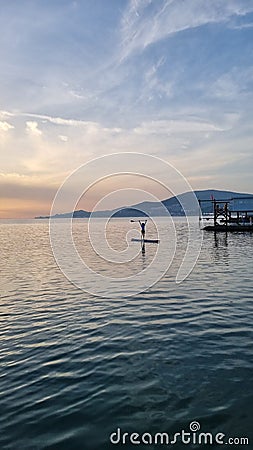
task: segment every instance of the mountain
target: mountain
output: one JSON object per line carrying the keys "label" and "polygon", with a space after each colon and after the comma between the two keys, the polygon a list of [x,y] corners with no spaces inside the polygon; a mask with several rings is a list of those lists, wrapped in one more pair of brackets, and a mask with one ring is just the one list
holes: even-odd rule
{"label": "mountain", "polygon": [[[78,210],[73,213],[70,212],[66,213],[57,214],[51,217],[57,218],[86,218],[90,217],[90,212],[89,212],[82,210]],[[51,216],[36,216],[35,219],[49,219],[50,217]]]}
{"label": "mountain", "polygon": [[[233,198],[241,197],[245,197],[245,196],[253,198],[253,194],[248,194],[231,191],[209,189],[207,190],[198,190],[194,191],[195,194],[198,200],[205,200],[205,202],[201,203],[201,209],[204,214],[212,213],[213,211],[212,198],[218,201],[225,200],[229,200]],[[191,196],[191,192],[187,192],[179,195],[177,197],[173,197],[163,201],[163,203],[166,207],[171,213],[173,215],[184,215],[180,202],[180,200],[185,204],[190,203]]]}
{"label": "mountain", "polygon": [[[192,212],[196,212],[193,204],[193,210],[191,210],[192,194],[191,192],[187,192],[162,201],[163,202],[144,202],[134,205],[130,208],[122,209],[120,214],[115,213],[114,217],[129,217],[134,216],[133,211],[135,211],[135,215],[142,216],[146,215],[153,216],[164,216],[167,209],[172,216],[181,216],[185,215],[184,211],[180,202],[190,209],[186,211],[189,216]],[[233,198],[244,197],[253,197],[253,194],[237,193],[239,192],[227,191],[210,189],[208,190],[196,190],[194,192],[198,200],[206,200],[201,205],[202,213],[207,214],[213,212],[212,198],[218,201],[225,200],[229,200]],[[145,211],[147,214],[138,214],[138,211]]]}
{"label": "mountain", "polygon": [[[184,212],[180,202],[188,206],[187,214],[191,215],[192,210],[190,206],[191,202],[192,194],[191,192],[187,192],[162,201],[163,202],[143,202],[126,208],[126,206],[112,210],[102,211],[97,211],[93,213],[93,217],[133,217],[156,216],[165,216],[167,209],[172,216],[183,216]],[[253,194],[240,193],[231,191],[209,189],[207,190],[198,190],[194,191],[198,200],[208,200],[201,204],[202,213],[206,214],[211,213],[213,209],[212,202],[212,198],[219,201],[224,200],[229,200],[233,198],[244,197],[253,197]],[[53,218],[89,218],[91,214],[90,212],[83,210],[78,210],[73,213],[69,212],[55,215]],[[51,218],[50,216],[40,216],[34,218],[39,219]]]}

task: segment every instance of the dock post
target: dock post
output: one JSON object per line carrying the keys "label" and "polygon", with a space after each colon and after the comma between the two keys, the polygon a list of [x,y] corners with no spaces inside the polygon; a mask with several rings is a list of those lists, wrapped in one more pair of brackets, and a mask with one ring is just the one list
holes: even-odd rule
{"label": "dock post", "polygon": [[213,206],[214,220],[214,224],[216,227],[217,223],[217,208],[216,201],[214,198],[213,202]]}
{"label": "dock post", "polygon": [[225,219],[225,225],[227,229],[228,226],[228,204],[227,201],[224,205]]}

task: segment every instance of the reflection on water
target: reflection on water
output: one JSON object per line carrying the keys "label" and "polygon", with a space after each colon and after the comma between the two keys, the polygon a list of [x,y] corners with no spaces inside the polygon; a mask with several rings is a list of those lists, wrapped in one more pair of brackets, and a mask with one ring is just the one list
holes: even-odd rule
{"label": "reflection on water", "polygon": [[[253,236],[245,234],[221,234],[205,233],[202,250],[195,268],[185,282],[170,290],[172,279],[185,250],[184,226],[179,220],[176,225],[179,237],[176,256],[171,267],[161,280],[146,292],[132,298],[104,299],[92,297],[79,290],[66,280],[56,265],[50,249],[47,222],[9,224],[5,221],[0,226],[1,257],[0,262],[1,286],[0,335],[2,348],[0,373],[1,387],[0,450],[40,450],[44,449],[65,450],[97,450],[115,448],[109,441],[109,436],[118,427],[127,432],[175,432],[183,428],[187,430],[191,421],[196,420],[201,424],[201,431],[214,433],[222,432],[229,436],[247,436],[253,439],[252,431],[253,397],[252,393],[253,373],[253,339],[252,264]],[[154,245],[135,243],[137,250],[136,265],[144,270],[155,250]],[[74,225],[77,244],[82,252],[84,221],[76,221]],[[114,234],[111,238],[115,245],[121,245],[115,234],[118,228],[114,225]],[[128,224],[122,220],[121,231]],[[138,448],[158,448],[150,445]]]}
{"label": "reflection on water", "polygon": [[221,247],[223,248],[228,246],[228,233],[221,233],[213,232],[215,246],[216,248]]}
{"label": "reflection on water", "polygon": [[220,262],[225,265],[229,265],[229,257],[228,238],[228,234],[223,232],[221,233],[211,232],[211,238],[213,238],[214,246],[212,254],[213,255],[213,259],[214,261],[219,263]]}

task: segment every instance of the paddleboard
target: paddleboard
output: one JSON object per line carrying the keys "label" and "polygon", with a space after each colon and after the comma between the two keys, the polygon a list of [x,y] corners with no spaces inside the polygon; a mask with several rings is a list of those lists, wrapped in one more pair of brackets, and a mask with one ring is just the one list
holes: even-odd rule
{"label": "paddleboard", "polygon": [[157,243],[158,245],[159,241],[158,239],[142,239],[132,238],[131,241],[133,242],[137,242],[152,243]]}

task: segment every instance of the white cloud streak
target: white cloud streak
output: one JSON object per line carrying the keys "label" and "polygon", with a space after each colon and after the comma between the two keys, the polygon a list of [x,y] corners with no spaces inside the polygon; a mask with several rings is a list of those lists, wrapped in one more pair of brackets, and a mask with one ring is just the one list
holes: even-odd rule
{"label": "white cloud streak", "polygon": [[231,0],[227,1],[221,0],[211,0],[213,1],[199,0],[132,0],[123,17],[121,28],[122,37],[121,54],[121,61],[134,53],[142,51],[150,45],[174,34],[189,29],[213,23],[229,22],[232,17],[239,16],[243,16],[253,11],[253,4],[251,0]]}
{"label": "white cloud streak", "polygon": [[142,124],[134,129],[134,133],[147,135],[154,134],[160,135],[164,134],[168,135],[177,134],[183,134],[204,132],[223,131],[225,130],[222,127],[209,122],[199,121],[195,120],[158,120],[154,121],[144,122]]}

